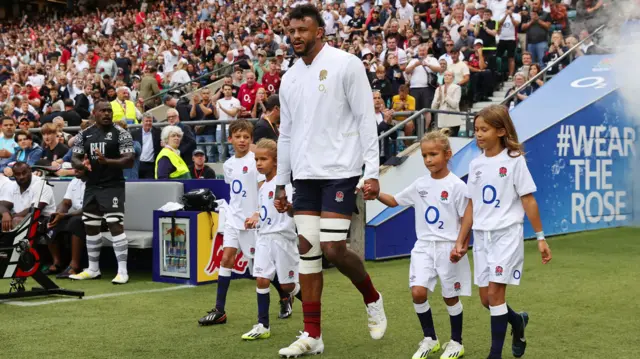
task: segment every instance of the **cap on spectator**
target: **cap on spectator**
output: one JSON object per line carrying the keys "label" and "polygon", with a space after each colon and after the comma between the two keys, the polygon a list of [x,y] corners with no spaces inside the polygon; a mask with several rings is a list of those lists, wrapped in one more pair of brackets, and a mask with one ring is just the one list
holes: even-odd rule
{"label": "cap on spectator", "polygon": [[28,117],[24,116],[20,118],[19,123],[26,122],[28,123],[29,121]]}
{"label": "cap on spectator", "polygon": [[481,39],[477,39],[474,41],[474,45],[480,44],[483,45],[483,40]]}
{"label": "cap on spectator", "polygon": [[276,107],[280,107],[279,96],[280,95],[274,94],[268,97],[265,103],[265,107],[267,111],[271,111],[272,110]]}
{"label": "cap on spectator", "polygon": [[265,50],[261,49],[257,51],[257,55],[267,56],[267,54]]}
{"label": "cap on spectator", "polygon": [[206,41],[213,41],[213,38],[210,36],[209,35],[206,39]]}
{"label": "cap on spectator", "polygon": [[484,4],[480,3],[477,3],[475,6],[475,8],[479,10],[480,9],[485,9],[485,8]]}
{"label": "cap on spectator", "polygon": [[282,49],[278,49],[277,51],[276,49],[275,55],[278,56],[284,56],[284,53]]}
{"label": "cap on spectator", "polygon": [[369,48],[364,48],[361,52],[361,57],[363,58],[367,55],[368,55],[372,54],[371,50],[367,49]]}
{"label": "cap on spectator", "polygon": [[33,84],[29,81],[28,81],[24,84],[27,86],[33,86]]}
{"label": "cap on spectator", "polygon": [[200,149],[195,149],[197,150],[194,150],[192,154],[193,156],[202,155],[203,155],[204,157],[205,153],[204,151]]}

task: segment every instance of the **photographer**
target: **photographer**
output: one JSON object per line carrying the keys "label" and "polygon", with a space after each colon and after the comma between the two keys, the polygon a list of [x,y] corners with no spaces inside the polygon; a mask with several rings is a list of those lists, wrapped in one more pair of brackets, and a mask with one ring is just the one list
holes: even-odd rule
{"label": "photographer", "polygon": [[489,9],[485,9],[482,20],[475,25],[474,32],[475,39],[482,39],[483,47],[482,49],[484,58],[488,64],[488,69],[492,71],[496,70],[495,58],[496,50],[496,38],[498,27],[496,21],[492,20],[492,11]]}
{"label": "photographer", "polygon": [[[438,61],[433,55],[429,53],[427,46],[423,44],[418,47],[418,57],[411,60],[405,70],[405,74],[410,75],[410,94],[416,99],[416,111],[426,108],[431,108],[431,106],[437,86],[437,73],[441,71]],[[428,129],[431,122],[431,113],[424,113],[425,131]]]}

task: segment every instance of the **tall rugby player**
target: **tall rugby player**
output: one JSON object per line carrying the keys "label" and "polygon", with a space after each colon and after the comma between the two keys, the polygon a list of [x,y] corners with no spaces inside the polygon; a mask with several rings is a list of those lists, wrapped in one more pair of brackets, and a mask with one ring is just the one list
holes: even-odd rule
{"label": "tall rugby player", "polygon": [[294,8],[289,14],[290,22],[289,35],[295,52],[300,58],[284,75],[280,89],[281,121],[278,149],[278,164],[276,198],[274,204],[279,211],[284,211],[287,204],[285,186],[293,179],[293,197],[294,217],[299,236],[300,266],[299,270],[303,301],[304,331],[297,341],[279,352],[281,356],[288,357],[322,353],[324,349],[321,333],[321,296],[323,287],[322,254],[350,279],[363,296],[369,320],[369,331],[373,339],[383,338],[387,324],[381,295],[374,287],[361,259],[345,245],[356,200],[355,190],[361,177],[364,164],[365,199],[374,199],[378,196],[379,151],[372,93],[362,62],[354,56],[323,43],[324,22],[318,10],[313,5],[302,5]]}

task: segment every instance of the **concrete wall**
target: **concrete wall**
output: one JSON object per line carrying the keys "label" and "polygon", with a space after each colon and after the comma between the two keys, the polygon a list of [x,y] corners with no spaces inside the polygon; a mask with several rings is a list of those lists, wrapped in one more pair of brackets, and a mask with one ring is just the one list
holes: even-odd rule
{"label": "concrete wall", "polygon": [[[166,121],[166,111],[170,108],[163,104],[148,111],[153,114],[153,115],[157,121]],[[202,89],[206,88],[210,89],[214,93],[221,87],[224,81],[220,79],[211,84],[210,84],[205,87],[201,88],[196,91],[193,91],[183,96],[191,99],[195,93],[199,93]]]}

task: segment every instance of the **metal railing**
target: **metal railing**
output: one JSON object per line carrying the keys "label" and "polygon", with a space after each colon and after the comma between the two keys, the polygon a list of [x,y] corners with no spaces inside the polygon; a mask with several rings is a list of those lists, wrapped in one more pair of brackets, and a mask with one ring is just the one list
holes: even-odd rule
{"label": "metal railing", "polygon": [[606,27],[602,25],[595,30],[584,39],[580,41],[570,49],[554,61],[550,63],[543,69],[537,74],[531,78],[520,87],[500,102],[501,105],[506,105],[522,90],[528,86],[535,81],[546,75],[547,71],[548,71],[564,59],[571,54],[577,49],[586,41],[592,38],[596,34]]}

